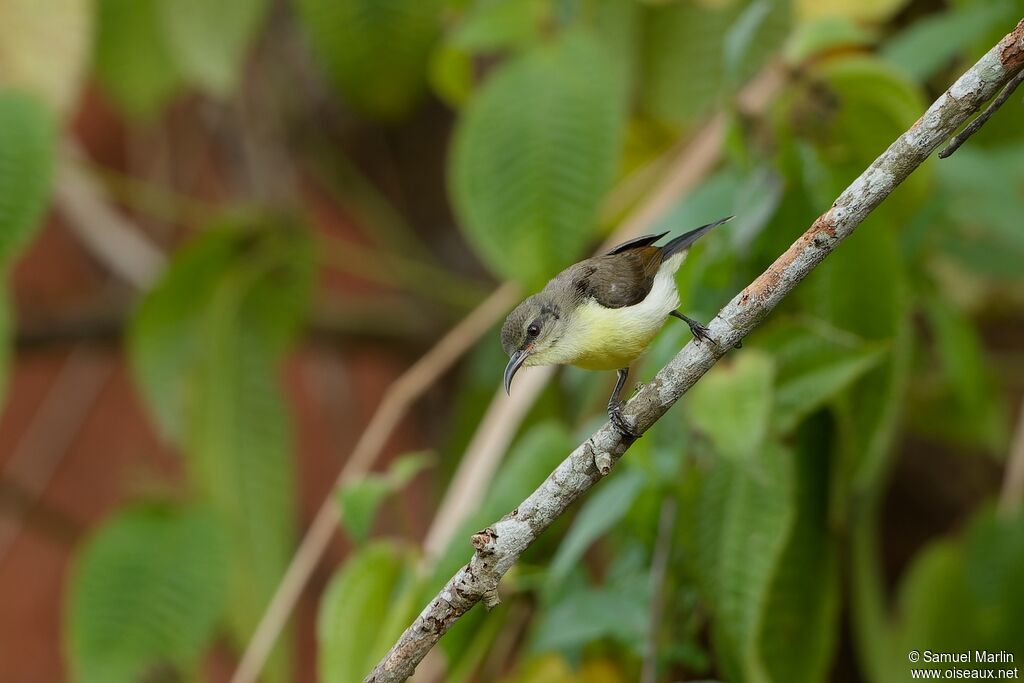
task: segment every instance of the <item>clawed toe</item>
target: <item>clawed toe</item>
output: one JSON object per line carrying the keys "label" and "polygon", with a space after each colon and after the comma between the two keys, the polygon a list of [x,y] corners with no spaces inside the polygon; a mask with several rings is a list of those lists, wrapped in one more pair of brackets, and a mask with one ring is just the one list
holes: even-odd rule
{"label": "clawed toe", "polygon": [[609,405],[608,410],[609,419],[612,424],[620,434],[627,438],[638,439],[641,435],[630,426],[621,412],[621,405]]}
{"label": "clawed toe", "polygon": [[705,326],[699,323],[694,322],[689,325],[692,334],[697,341],[708,343],[715,343],[711,336],[708,327]]}

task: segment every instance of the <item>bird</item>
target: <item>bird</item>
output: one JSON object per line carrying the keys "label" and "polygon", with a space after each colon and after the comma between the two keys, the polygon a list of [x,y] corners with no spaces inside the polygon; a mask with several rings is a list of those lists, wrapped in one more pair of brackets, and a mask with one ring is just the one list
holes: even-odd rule
{"label": "bird", "polygon": [[559,273],[539,292],[528,297],[507,315],[501,330],[501,344],[509,359],[504,372],[504,388],[510,396],[512,379],[521,367],[569,364],[585,369],[617,372],[617,382],[606,406],[611,424],[624,436],[636,439],[639,435],[627,422],[621,411],[620,394],[628,376],[630,365],[643,353],[669,317],[675,317],[687,323],[694,338],[703,343],[714,343],[706,326],[679,311],[680,299],[674,276],[694,242],[709,231],[733,218],[729,216],[685,233],[660,246],[654,244],[670,233],[642,236],[618,245],[607,253],[578,262]]}

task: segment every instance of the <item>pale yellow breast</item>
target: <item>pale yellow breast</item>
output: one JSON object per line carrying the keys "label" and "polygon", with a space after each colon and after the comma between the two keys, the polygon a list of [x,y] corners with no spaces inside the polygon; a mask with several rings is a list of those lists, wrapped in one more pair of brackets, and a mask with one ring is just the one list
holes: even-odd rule
{"label": "pale yellow breast", "polygon": [[659,272],[647,297],[640,304],[616,309],[606,308],[591,300],[577,309],[567,332],[551,350],[536,360],[538,364],[565,363],[592,370],[613,370],[627,367],[643,353],[665,322],[670,312],[678,307],[679,299],[673,276],[677,264],[673,262]]}

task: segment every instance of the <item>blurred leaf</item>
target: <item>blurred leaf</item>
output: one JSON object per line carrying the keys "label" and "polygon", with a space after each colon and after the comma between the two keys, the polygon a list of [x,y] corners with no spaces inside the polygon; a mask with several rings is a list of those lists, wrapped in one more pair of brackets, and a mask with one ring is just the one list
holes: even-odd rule
{"label": "blurred leaf", "polygon": [[732,364],[718,364],[689,392],[687,405],[690,416],[698,430],[706,434],[712,441],[721,455],[735,462],[746,462],[756,457],[767,435],[773,402],[773,383],[775,368],[772,357],[753,349],[740,354]]}
{"label": "blurred leaf", "polygon": [[[769,583],[756,638],[756,651],[764,663],[767,679],[781,683],[815,683],[827,680],[839,636],[837,631],[840,606],[838,548],[837,538],[832,534],[828,517],[829,499],[829,460],[821,450],[828,437],[812,429],[804,429],[800,435],[799,445],[794,455],[794,495],[795,517],[793,525],[787,534],[784,548]],[[795,642],[800,644],[800,656],[795,657],[791,648]]]}
{"label": "blurred leaf", "polygon": [[524,47],[539,38],[544,23],[548,18],[550,8],[546,0],[483,0],[474,3],[452,33],[449,40],[454,47],[472,53],[493,52],[505,49]]}
{"label": "blurred leaf", "polygon": [[473,68],[472,57],[466,52],[458,49],[443,41],[435,47],[430,56],[428,68],[428,79],[435,94],[448,105],[454,108],[461,108],[470,98],[473,86]]}
{"label": "blurred leaf", "polygon": [[784,53],[786,61],[792,65],[798,65],[816,55],[844,48],[863,48],[872,45],[876,39],[875,33],[869,28],[846,17],[839,15],[829,15],[808,21],[800,22],[787,41]]}
{"label": "blurred leaf", "polygon": [[0,88],[12,87],[28,91],[45,101],[56,113],[69,113],[76,103],[82,79],[86,69],[92,31],[93,8],[91,0],[3,0],[0,4]]}
{"label": "blurred leaf", "polygon": [[755,338],[758,345],[772,352],[778,368],[773,416],[771,423],[774,432],[785,435],[803,419],[828,402],[884,359],[885,346],[868,343],[860,338],[822,324],[801,324],[785,323],[761,330]]}
{"label": "blurred leaf", "polygon": [[618,73],[616,77],[622,80],[626,92],[630,95],[634,91],[638,77],[643,9],[637,2],[626,0],[583,0],[582,12],[588,25],[609,55],[610,59]]}
{"label": "blurred leaf", "polygon": [[[230,561],[229,622],[234,638],[243,643],[251,634],[290,557],[293,530],[292,479],[288,418],[277,377],[277,363],[303,316],[311,278],[310,245],[299,231],[276,226],[249,230],[229,227],[209,230],[182,251],[140,309],[131,337],[134,365],[145,394],[155,412],[169,422],[170,432],[185,448],[190,478],[226,526]],[[268,668],[268,678],[281,681],[288,662],[276,655]]]}
{"label": "blurred leaf", "polygon": [[881,52],[883,57],[901,68],[913,79],[924,82],[959,55],[964,55],[977,40],[989,32],[993,27],[1006,24],[1016,16],[1013,1],[990,0],[965,7],[955,8],[929,15],[916,21],[885,43]]}
{"label": "blurred leaf", "polygon": [[471,683],[477,680],[480,669],[494,652],[499,636],[515,623],[509,623],[510,610],[505,602],[487,612],[485,618],[480,619],[466,645],[459,652],[456,658],[449,660],[444,683]]}
{"label": "blurred leaf", "polygon": [[584,552],[592,543],[622,519],[644,487],[644,476],[639,470],[627,468],[617,474],[587,498],[574,520],[570,529],[559,546],[558,550],[549,567],[549,586],[556,587],[580,561]]}
{"label": "blurred leaf", "polygon": [[624,93],[606,54],[589,34],[572,31],[551,44],[539,46],[506,63],[491,76],[467,108],[455,134],[449,171],[450,189],[462,228],[479,255],[496,273],[538,285],[577,258],[592,237],[598,206],[614,176],[621,138]]}
{"label": "blurred leaf", "polygon": [[386,497],[400,491],[419,471],[430,465],[430,460],[424,453],[412,453],[400,457],[391,466],[386,474],[371,473],[344,486],[335,496],[340,509],[342,522],[348,532],[356,542],[364,542],[368,537],[377,509]]}
{"label": "blurred leaf", "polygon": [[317,56],[341,93],[354,107],[371,116],[388,120],[400,119],[407,114],[418,101],[424,89],[428,59],[438,31],[440,0],[297,0],[300,19]]}
{"label": "blurred leaf", "polygon": [[647,13],[645,38],[643,42],[643,69],[641,100],[643,110],[655,119],[672,124],[685,124],[693,121],[710,111],[722,96],[726,82],[722,47],[729,30],[742,8],[740,3],[731,3],[725,7],[686,2],[680,2],[650,8]]}
{"label": "blurred leaf", "polygon": [[697,564],[702,590],[713,610],[712,633],[720,668],[726,675],[726,681],[765,678],[764,665],[757,650],[757,636],[764,620],[769,588],[791,534],[797,512],[794,496],[793,456],[788,450],[769,442],[753,464],[738,465],[729,460],[718,459],[702,490],[697,519]]}
{"label": "blurred leaf", "polygon": [[28,242],[46,210],[50,188],[56,131],[53,118],[38,100],[18,92],[0,89],[0,264],[7,264],[16,257],[21,248]]}
{"label": "blurred leaf", "polygon": [[[985,236],[1017,254],[1024,253],[1024,224],[1020,219],[1024,206],[1024,143],[1008,143],[997,149],[987,149],[974,146],[964,147],[938,167],[937,171],[943,193],[949,200],[949,216],[965,235],[975,239]],[[952,254],[957,257],[955,249]]]}
{"label": "blurred leaf", "polygon": [[[895,67],[873,57],[857,55],[834,59],[812,66],[811,77],[804,88],[791,91],[783,99],[777,133],[783,141],[797,137],[796,150],[803,166],[801,179],[818,212],[824,211],[839,193],[900,135],[913,125],[925,108],[922,92]],[[903,182],[899,191],[880,206],[872,216],[876,222],[880,216],[901,224],[908,221],[928,194],[931,184],[931,165],[925,165]],[[803,142],[812,144],[813,148],[800,147]]]}
{"label": "blurred leaf", "polygon": [[910,0],[798,0],[797,4],[801,17],[806,20],[827,16],[841,16],[849,19],[867,23],[876,22],[882,22],[890,18],[908,4]]}
{"label": "blurred leaf", "polygon": [[928,300],[926,309],[935,339],[937,352],[945,374],[956,396],[957,404],[949,419],[963,423],[978,441],[993,451],[1002,450],[1007,443],[1008,429],[1006,407],[1000,399],[1002,395],[997,386],[991,368],[986,364],[981,343],[969,320],[942,297],[933,297]]}
{"label": "blurred leaf", "polygon": [[317,624],[317,636],[319,655],[318,665],[319,679],[327,683],[358,683],[385,653],[407,624],[403,622],[396,632],[389,622],[389,616],[395,609],[397,601],[414,575],[413,557],[408,552],[391,542],[376,542],[353,552],[331,580],[320,602]]}
{"label": "blurred leaf", "polygon": [[180,443],[184,439],[193,382],[192,371],[203,351],[200,334],[202,311],[195,303],[209,300],[223,275],[235,260],[241,250],[243,234],[233,230],[215,230],[207,233],[177,250],[170,265],[142,302],[134,317],[128,336],[130,357],[135,380],[164,437]]}
{"label": "blurred leaf", "polygon": [[624,683],[631,680],[618,670],[613,660],[603,659],[587,659],[580,667],[573,667],[557,654],[550,654],[530,659],[525,665],[520,665],[520,670],[515,674],[501,678],[501,683]]}
{"label": "blurred leaf", "polygon": [[753,0],[746,5],[724,37],[723,52],[725,75],[733,87],[738,87],[744,81],[754,75],[771,55],[780,48],[790,31],[792,24],[792,0]]}
{"label": "blurred leaf", "polygon": [[1021,630],[1024,626],[1024,593],[1018,580],[1024,570],[1024,518],[1019,515],[1009,519],[999,519],[988,509],[976,516],[963,538],[937,540],[918,552],[900,585],[898,617],[895,633],[903,647],[899,651],[931,649],[938,652],[952,652],[981,649],[993,652],[1003,650],[1013,652],[1019,648]]}
{"label": "blurred leaf", "polygon": [[181,78],[167,45],[167,41],[162,29],[158,5],[161,0],[99,0],[97,35],[94,48],[95,67],[100,84],[119,107],[131,116],[146,118],[154,116],[171,98],[181,83]]}
{"label": "blurred leaf", "polygon": [[645,575],[637,575],[628,580],[621,581],[599,587],[576,589],[558,597],[557,601],[540,613],[531,637],[532,649],[537,652],[573,649],[588,645],[601,638],[613,638],[626,644],[642,643],[648,627],[649,585]]}
{"label": "blurred leaf", "polygon": [[169,668],[186,675],[195,671],[203,652],[214,636],[214,629],[222,614],[224,591],[226,587],[224,541],[216,517],[197,509],[176,509],[152,506],[128,508],[103,524],[82,549],[72,578],[70,604],[64,632],[75,680],[85,682],[132,683]]}
{"label": "blurred leaf", "polygon": [[182,75],[201,88],[216,96],[225,97],[231,93],[240,77],[247,53],[262,24],[269,7],[269,0],[220,0],[214,3],[203,0],[159,0],[158,10],[167,45]]}

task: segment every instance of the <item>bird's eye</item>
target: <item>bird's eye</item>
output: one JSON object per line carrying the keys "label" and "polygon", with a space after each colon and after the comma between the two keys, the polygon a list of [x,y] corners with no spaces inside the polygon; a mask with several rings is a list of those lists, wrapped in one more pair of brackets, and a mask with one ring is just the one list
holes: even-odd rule
{"label": "bird's eye", "polygon": [[530,338],[534,338],[538,336],[540,329],[538,325],[534,323],[529,325],[527,329],[527,336]]}

